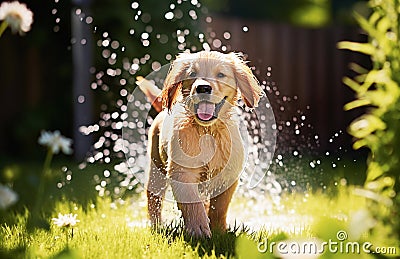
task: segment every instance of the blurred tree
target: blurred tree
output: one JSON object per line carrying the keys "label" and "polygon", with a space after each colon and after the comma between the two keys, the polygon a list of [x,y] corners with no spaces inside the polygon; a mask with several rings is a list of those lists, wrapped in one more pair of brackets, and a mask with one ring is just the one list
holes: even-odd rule
{"label": "blurred tree", "polygon": [[37,154],[37,139],[42,129],[62,129],[64,134],[70,135],[71,116],[60,116],[60,114],[71,114],[71,94],[70,90],[71,80],[71,63],[69,47],[70,43],[70,29],[69,14],[62,11],[71,9],[68,1],[55,2],[19,1],[25,2],[34,14],[34,20],[31,31],[21,37],[14,35],[7,29],[0,40],[0,77],[1,81],[0,92],[0,116],[1,120],[0,127],[0,156],[8,158],[1,161],[5,162],[12,157],[18,159],[35,158]]}
{"label": "blurred tree", "polygon": [[92,136],[83,135],[80,130],[81,126],[85,126],[93,123],[93,94],[89,87],[92,79],[91,77],[90,70],[93,65],[93,50],[92,33],[90,28],[88,25],[92,19],[87,17],[83,20],[81,20],[90,10],[91,0],[72,0],[75,6],[71,12],[72,39],[76,42],[72,46],[73,76],[73,101],[73,124],[74,156],[76,160],[81,161],[85,159],[93,144]]}

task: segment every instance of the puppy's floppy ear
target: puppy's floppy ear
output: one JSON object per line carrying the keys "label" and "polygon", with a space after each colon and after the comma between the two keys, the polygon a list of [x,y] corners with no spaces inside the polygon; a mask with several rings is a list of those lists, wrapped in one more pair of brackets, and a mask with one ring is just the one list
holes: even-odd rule
{"label": "puppy's floppy ear", "polygon": [[249,108],[253,108],[258,106],[259,101],[261,97],[265,95],[265,94],[259,83],[257,79],[254,75],[251,69],[246,64],[241,55],[234,53],[229,53],[233,61],[236,81],[238,87],[241,93],[242,98],[245,103]]}
{"label": "puppy's floppy ear", "polygon": [[180,88],[180,83],[175,83],[177,84],[170,85],[166,87],[162,90],[161,99],[162,97],[162,103],[163,109],[168,108],[166,109],[171,110],[172,106],[175,104],[177,97],[178,88]]}
{"label": "puppy's floppy ear", "polygon": [[187,71],[188,65],[181,60],[178,55],[178,58],[172,63],[164,83],[164,87],[161,94],[163,109],[167,108],[170,111],[172,107],[176,102],[182,87],[182,83],[185,78]]}

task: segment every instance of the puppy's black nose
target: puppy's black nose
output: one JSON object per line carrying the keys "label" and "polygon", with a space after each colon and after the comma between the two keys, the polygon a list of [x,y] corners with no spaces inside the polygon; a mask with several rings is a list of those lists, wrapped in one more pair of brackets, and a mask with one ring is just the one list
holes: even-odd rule
{"label": "puppy's black nose", "polygon": [[201,94],[211,94],[212,88],[210,85],[199,85],[197,86],[196,87],[196,93]]}

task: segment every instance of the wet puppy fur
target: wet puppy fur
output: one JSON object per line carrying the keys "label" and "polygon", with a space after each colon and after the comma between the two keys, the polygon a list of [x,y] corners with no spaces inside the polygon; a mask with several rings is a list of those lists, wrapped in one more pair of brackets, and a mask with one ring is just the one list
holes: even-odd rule
{"label": "wet puppy fur", "polygon": [[164,87],[158,98],[154,98],[155,90],[148,87],[141,88],[154,101],[152,106],[161,111],[154,120],[149,130],[149,144],[148,151],[150,155],[149,178],[147,186],[148,210],[150,221],[153,226],[161,223],[161,210],[167,182],[171,184],[173,193],[183,217],[186,231],[194,237],[211,237],[211,230],[225,230],[227,213],[230,202],[237,185],[239,175],[243,169],[245,156],[243,143],[239,130],[238,122],[234,117],[236,107],[240,98],[250,108],[257,107],[259,101],[264,93],[257,80],[250,69],[246,64],[241,55],[234,53],[225,54],[215,51],[203,51],[195,53],[181,53],[172,64],[164,83]]}

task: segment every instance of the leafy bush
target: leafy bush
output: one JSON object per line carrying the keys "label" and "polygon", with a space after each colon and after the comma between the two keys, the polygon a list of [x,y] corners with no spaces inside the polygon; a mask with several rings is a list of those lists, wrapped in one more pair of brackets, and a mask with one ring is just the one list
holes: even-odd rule
{"label": "leafy bush", "polygon": [[397,238],[400,230],[399,218],[400,200],[396,195],[400,190],[400,134],[400,83],[400,61],[399,22],[400,2],[396,0],[370,0],[369,4],[372,12],[368,19],[356,14],[356,19],[361,27],[368,35],[370,40],[366,43],[348,42],[339,42],[339,48],[360,52],[370,56],[372,63],[372,69],[365,69],[356,64],[352,65],[354,71],[359,74],[353,78],[345,78],[344,82],[356,92],[356,99],[344,106],[346,110],[362,107],[366,107],[366,112],[350,124],[348,131],[356,140],[354,144],[355,149],[366,147],[370,149],[364,195],[372,200],[371,211],[380,222],[387,226],[388,231],[387,238]]}

